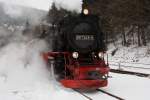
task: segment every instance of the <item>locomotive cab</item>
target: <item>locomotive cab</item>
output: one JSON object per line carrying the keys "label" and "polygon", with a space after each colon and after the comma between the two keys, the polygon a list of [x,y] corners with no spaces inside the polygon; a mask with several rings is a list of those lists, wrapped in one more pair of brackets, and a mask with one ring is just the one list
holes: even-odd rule
{"label": "locomotive cab", "polygon": [[99,18],[95,15],[85,15],[81,14],[77,16],[69,16],[65,18],[60,22],[58,26],[58,33],[56,37],[53,42],[53,51],[44,54],[44,58],[49,62],[48,58],[50,57],[54,57],[54,62],[55,60],[54,66],[55,74],[57,74],[58,78],[58,79],[64,86],[68,88],[81,89],[98,89],[96,88],[107,86],[107,78],[109,70],[108,64],[105,63],[104,57],[105,49],[105,45],[103,41],[103,34],[99,26]]}

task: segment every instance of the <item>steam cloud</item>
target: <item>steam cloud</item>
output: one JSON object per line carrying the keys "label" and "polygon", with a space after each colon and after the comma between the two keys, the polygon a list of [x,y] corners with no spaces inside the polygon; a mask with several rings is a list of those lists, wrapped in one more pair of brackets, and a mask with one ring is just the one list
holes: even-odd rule
{"label": "steam cloud", "polygon": [[82,0],[54,0],[55,3],[58,9],[61,8],[63,8],[69,11],[73,11],[80,12],[81,10]]}
{"label": "steam cloud", "polygon": [[[4,91],[11,91],[9,92],[16,91],[22,91],[30,89],[34,89],[32,87],[37,88],[35,87],[39,84],[43,84],[43,86],[48,86],[49,82],[49,72],[46,67],[45,63],[42,58],[41,53],[47,50],[47,45],[45,41],[43,40],[37,39],[33,41],[32,42],[33,38],[32,37],[24,36],[22,34],[22,30],[18,30],[15,25],[9,25],[9,22],[8,24],[0,26],[0,88],[0,100],[1,98],[2,100]],[[19,7],[11,4],[18,4],[21,0],[7,1],[9,0],[0,0],[0,1],[4,1],[6,3],[3,5],[4,13],[13,18],[24,17],[29,16],[31,15],[26,15],[26,13]],[[32,19],[38,19],[42,16],[36,16]],[[10,27],[15,30],[14,31],[10,31],[8,28]],[[24,3],[24,7],[26,4],[28,3]],[[12,100],[16,100],[18,99],[13,99],[12,97]],[[30,14],[33,14],[34,16],[34,12]]]}

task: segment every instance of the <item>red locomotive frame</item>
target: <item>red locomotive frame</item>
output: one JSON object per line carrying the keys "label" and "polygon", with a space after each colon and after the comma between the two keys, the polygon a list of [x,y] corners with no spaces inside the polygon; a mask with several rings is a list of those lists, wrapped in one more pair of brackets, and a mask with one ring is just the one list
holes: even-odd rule
{"label": "red locomotive frame", "polygon": [[[46,62],[48,63],[49,58],[54,58],[59,55],[63,55],[64,57],[65,63],[64,68],[65,66],[65,78],[60,80],[61,84],[65,87],[67,88],[80,89],[96,89],[98,88],[107,86],[108,82],[107,77],[108,79],[108,75],[110,68],[109,70],[108,64],[105,63],[104,59],[98,60],[99,59],[94,59],[92,63],[92,65],[87,65],[81,66],[80,63],[81,60],[79,56],[79,59],[76,59],[72,58],[72,53],[66,52],[45,52],[47,53],[43,53],[43,57]],[[93,71],[100,73],[99,77],[101,77],[98,79],[89,79],[89,77],[88,72],[92,72]],[[72,75],[67,75],[66,73],[68,69],[71,74]]]}

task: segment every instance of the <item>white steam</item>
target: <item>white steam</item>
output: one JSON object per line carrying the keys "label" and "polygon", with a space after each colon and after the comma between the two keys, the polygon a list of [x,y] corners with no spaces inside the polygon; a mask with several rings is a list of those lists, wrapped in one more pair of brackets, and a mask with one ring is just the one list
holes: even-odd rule
{"label": "white steam", "polygon": [[[15,34],[11,33],[12,37],[9,36],[9,32],[8,34],[6,30],[2,32],[6,32],[5,38],[12,42],[9,42],[2,47],[0,47],[0,100],[51,100],[58,100],[68,95],[72,95],[73,96],[69,98],[66,100],[70,100],[73,97],[75,97],[74,93],[69,94],[70,92],[65,91],[64,88],[60,87],[59,88],[59,84],[55,82],[53,76],[52,78],[46,64],[43,60],[41,54],[42,52],[47,51],[47,44],[44,40],[34,39],[34,40],[30,37],[26,37],[21,34],[18,30]],[[0,35],[1,38],[5,35]],[[61,94],[64,93],[63,95]]]}
{"label": "white steam", "polygon": [[69,11],[72,11],[81,12],[81,10],[82,0],[54,0],[55,3],[57,8],[59,8],[57,9],[63,8]]}
{"label": "white steam", "polygon": [[[21,33],[22,32],[17,31],[14,35],[12,32],[12,37],[9,37],[9,35],[7,32],[8,35],[4,37],[11,42],[9,42],[2,47],[0,47],[0,100],[4,99],[5,100],[42,100],[44,97],[44,100],[50,100],[47,98],[50,98],[52,92],[50,93],[48,92],[52,91],[52,88],[50,84],[51,82],[50,77],[50,73],[47,69],[47,67],[43,59],[42,58],[41,53],[47,50],[47,45],[45,41],[36,39],[37,40],[32,41],[31,38],[23,36]],[[4,31],[2,32],[6,32],[8,31]],[[3,35],[0,36],[1,37],[3,37]]]}
{"label": "white steam", "polygon": [[[30,44],[28,44],[29,39],[27,37],[21,36],[20,35],[19,31],[18,33],[18,37],[16,34],[14,38],[7,37],[10,42],[4,46],[0,48],[0,75],[5,75],[6,77],[6,81],[9,83],[13,84],[17,84],[17,82],[23,83],[30,82],[36,80],[38,80],[43,79],[43,80],[49,76],[47,71],[46,66],[43,60],[41,55],[42,51],[46,50],[47,46],[45,42],[42,40],[38,40]],[[40,78],[41,77],[43,78]]]}

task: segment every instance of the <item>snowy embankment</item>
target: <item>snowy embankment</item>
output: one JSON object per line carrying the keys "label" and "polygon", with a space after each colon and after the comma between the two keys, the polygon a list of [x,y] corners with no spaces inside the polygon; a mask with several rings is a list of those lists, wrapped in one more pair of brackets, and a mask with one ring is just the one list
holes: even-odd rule
{"label": "snowy embankment", "polygon": [[[150,74],[150,44],[147,45],[149,46],[144,46],[140,47],[134,46],[135,45],[128,47],[121,47],[123,46],[114,47],[113,45],[109,45],[108,51],[110,67],[112,68],[116,68],[116,69],[120,68],[124,70],[128,70],[133,71],[146,73]],[[117,47],[118,49],[112,57],[112,53]]]}

